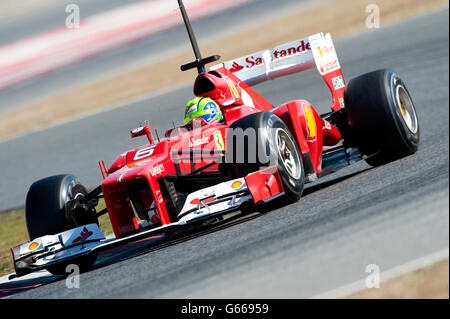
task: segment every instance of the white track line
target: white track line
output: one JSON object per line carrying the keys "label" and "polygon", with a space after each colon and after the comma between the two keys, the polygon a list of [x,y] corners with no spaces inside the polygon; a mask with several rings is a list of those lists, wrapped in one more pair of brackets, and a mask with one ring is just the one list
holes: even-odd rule
{"label": "white track line", "polygon": [[[411,261],[380,273],[381,284],[395,278],[415,271],[432,265],[449,258],[449,247],[431,254]],[[367,289],[365,280],[365,278],[360,280],[315,296],[311,299],[323,299],[342,298],[361,291]],[[371,289],[377,289],[376,287]]]}

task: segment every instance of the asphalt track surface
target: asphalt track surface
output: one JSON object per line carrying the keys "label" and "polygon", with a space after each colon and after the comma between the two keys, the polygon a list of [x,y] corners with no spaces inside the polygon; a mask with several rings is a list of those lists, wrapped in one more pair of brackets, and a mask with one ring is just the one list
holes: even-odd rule
{"label": "asphalt track surface", "polygon": [[[153,61],[178,50],[185,51],[190,45],[185,28],[181,25],[172,29],[142,39],[79,62],[47,74],[37,77],[0,91],[0,112],[9,109],[36,101],[59,92],[110,76]],[[311,0],[278,0],[276,7],[272,0],[257,0],[218,13],[202,19],[192,21],[192,25],[198,39],[199,44],[211,38],[220,36],[229,32],[234,32],[247,25],[258,23],[262,20],[269,19],[293,9],[297,9]],[[80,7],[81,20],[120,6],[140,1],[134,0],[125,1],[121,0],[87,0],[69,1],[65,0],[56,5],[27,17],[2,24],[0,22],[0,44],[36,34],[56,28],[64,27],[66,17],[65,8],[68,3],[77,3]]]}
{"label": "asphalt track surface", "polygon": [[[80,276],[80,289],[67,289],[64,279],[12,296],[22,298],[300,298],[311,297],[364,278],[367,264],[377,264],[382,271],[446,248],[449,244],[449,118],[448,9],[442,10],[346,38],[335,42],[346,80],[378,68],[392,68],[403,78],[416,104],[421,130],[421,145],[416,154],[378,168],[372,168],[361,162],[306,186],[303,198],[297,203],[276,209],[248,220],[149,252],[144,249],[126,252],[99,265],[96,269]],[[138,144],[128,141],[128,133],[137,121],[148,118],[161,133],[173,121],[180,123],[184,104],[191,96],[191,87],[182,88],[123,107],[41,131],[0,145],[0,152],[8,156],[2,156],[3,180],[11,184],[18,178],[24,185],[37,177],[63,172],[72,172],[88,184],[99,181],[96,160],[102,158],[111,163],[111,156]],[[316,71],[312,70],[257,86],[257,90],[275,104],[298,97],[309,99],[323,113],[329,108],[329,94]],[[23,169],[15,172],[12,164]]]}

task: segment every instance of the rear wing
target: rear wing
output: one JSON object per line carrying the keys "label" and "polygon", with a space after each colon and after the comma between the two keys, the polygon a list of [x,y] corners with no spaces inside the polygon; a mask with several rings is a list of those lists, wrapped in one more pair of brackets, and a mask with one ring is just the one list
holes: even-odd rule
{"label": "rear wing", "polygon": [[269,80],[310,69],[316,66],[319,72],[322,76],[330,89],[333,99],[331,108],[335,111],[337,111],[344,107],[344,97],[345,82],[332,39],[330,34],[317,33],[308,37],[295,41],[277,46],[272,50],[264,50],[242,57],[216,65],[209,69],[216,70],[222,68],[226,68],[242,81],[251,86]]}

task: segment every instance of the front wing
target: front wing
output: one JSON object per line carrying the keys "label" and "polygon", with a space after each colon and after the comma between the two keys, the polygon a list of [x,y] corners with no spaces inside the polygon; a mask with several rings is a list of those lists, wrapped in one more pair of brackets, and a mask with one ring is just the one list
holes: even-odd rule
{"label": "front wing", "polygon": [[92,254],[144,238],[167,232],[171,230],[195,225],[209,219],[227,214],[239,210],[243,204],[253,204],[264,203],[282,196],[284,192],[278,170],[275,165],[253,173],[243,178],[239,178],[212,186],[189,194],[184,206],[179,215],[179,221],[155,228],[149,229],[144,221],[140,227],[141,231],[131,235],[116,239],[106,239],[97,224],[84,225],[58,234],[44,236],[11,248],[16,276],[20,277],[32,272],[47,268],[54,265],[64,263],[69,264],[72,260],[75,264],[77,259],[83,256]]}

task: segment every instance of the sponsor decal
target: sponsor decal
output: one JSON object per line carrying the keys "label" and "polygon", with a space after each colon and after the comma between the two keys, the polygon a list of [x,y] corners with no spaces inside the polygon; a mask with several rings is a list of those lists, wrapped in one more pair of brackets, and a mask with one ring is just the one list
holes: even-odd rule
{"label": "sponsor decal", "polygon": [[81,233],[77,238],[72,241],[72,244],[75,243],[82,241],[84,241],[92,235],[93,235],[93,232],[89,231],[86,227],[84,227]]}
{"label": "sponsor decal", "polygon": [[234,189],[241,187],[243,183],[240,181],[236,181],[232,183],[231,187]]}
{"label": "sponsor decal", "polygon": [[30,250],[34,250],[38,248],[39,247],[39,243],[35,242],[34,242],[30,244],[28,248]]}
{"label": "sponsor decal", "polygon": [[213,133],[213,138],[217,149],[220,150],[224,150],[225,148],[224,140],[223,139],[222,135],[220,131],[218,131]]}
{"label": "sponsor decal", "polygon": [[263,64],[263,58],[261,57],[257,57],[255,58],[254,56],[250,56],[246,58],[245,61],[247,63],[246,68],[251,68],[258,65]]}
{"label": "sponsor decal", "polygon": [[[266,63],[270,63],[269,58],[272,62],[280,59],[287,58],[291,56],[305,53],[311,50],[311,45],[307,39],[302,40],[296,41],[281,45],[277,47],[272,50],[266,50],[255,53],[254,54],[239,58],[233,61],[226,62],[226,67],[230,72],[234,73],[242,71],[245,69],[251,69],[259,67],[263,67]],[[267,58],[265,55],[268,54]]]}
{"label": "sponsor decal", "polygon": [[320,70],[322,74],[326,74],[336,70],[339,69],[339,64],[337,60],[336,59],[329,62],[323,63],[325,62],[320,62]]}
{"label": "sponsor decal", "polygon": [[[334,46],[332,45],[327,45],[323,46],[323,53],[323,55],[321,51],[321,54],[322,56],[325,55],[333,55],[335,50],[334,51]],[[322,49],[320,47],[318,48],[322,51]]]}
{"label": "sponsor decal", "polygon": [[313,112],[311,110],[308,106],[304,105],[303,107],[307,123],[308,139],[309,140],[314,139],[316,136],[316,124]]}
{"label": "sponsor decal", "polygon": [[343,88],[345,86],[344,81],[342,76],[341,75],[333,78],[332,77],[332,82],[335,90],[337,90]]}
{"label": "sponsor decal", "polygon": [[295,54],[302,53],[306,51],[311,49],[310,43],[305,41],[306,40],[300,40],[302,41],[296,43],[292,43],[288,44],[291,46],[284,48],[286,47],[280,47],[274,50],[273,53],[273,57],[275,60],[278,59],[290,56]]}
{"label": "sponsor decal", "polygon": [[200,205],[202,203],[206,204],[212,202],[216,200],[216,198],[215,197],[212,197],[208,198],[201,200],[198,198],[191,200],[190,203],[192,205]]}
{"label": "sponsor decal", "polygon": [[185,114],[187,116],[191,114],[192,113],[197,112],[198,108],[198,104],[195,104],[191,106],[190,105],[189,110],[188,108]]}
{"label": "sponsor decal", "polygon": [[161,174],[161,173],[165,172],[165,169],[164,164],[159,164],[155,166],[151,168],[150,167],[150,172],[153,177],[154,177]]}
{"label": "sponsor decal", "polygon": [[330,35],[328,33],[324,36],[321,34],[317,34],[308,38],[312,41],[313,53],[317,68],[322,76],[329,73],[340,69],[340,66],[333,43]]}
{"label": "sponsor decal", "polygon": [[153,202],[149,212],[149,215],[151,210],[155,210],[154,211],[157,217],[159,217],[158,214],[157,209],[155,209],[156,205],[156,201],[158,204],[162,204],[164,201],[164,199],[162,195],[160,190],[156,190],[155,193],[155,201]]}
{"label": "sponsor decal", "polygon": [[209,137],[203,137],[205,138],[198,139],[190,138],[188,144],[189,142],[189,147],[194,147],[209,143]]}
{"label": "sponsor decal", "polygon": [[239,99],[240,96],[237,89],[235,85],[232,80],[228,80],[226,81],[231,91],[233,96],[235,99]]}
{"label": "sponsor decal", "polygon": [[233,73],[241,71],[244,67],[240,65],[236,62],[233,62],[232,65],[232,67],[228,70]]}
{"label": "sponsor decal", "polygon": [[[318,51],[321,57],[320,61],[319,62],[319,69],[322,75],[329,73],[336,70],[340,68],[340,67],[333,45],[324,45],[322,46],[318,46]],[[342,79],[342,83],[343,85],[343,81]]]}
{"label": "sponsor decal", "polygon": [[[259,53],[255,53],[255,54],[240,58],[232,62],[228,62],[226,67],[231,71],[229,72],[235,73],[243,70],[244,69],[250,69],[257,66],[264,65],[264,59],[262,54],[261,52]],[[228,64],[231,63],[231,65]]]}

